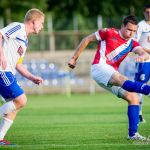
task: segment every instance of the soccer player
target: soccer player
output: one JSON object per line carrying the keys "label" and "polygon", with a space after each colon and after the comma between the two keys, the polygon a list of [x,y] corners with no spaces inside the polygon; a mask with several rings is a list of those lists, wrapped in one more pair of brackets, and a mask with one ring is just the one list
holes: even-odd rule
{"label": "soccer player", "polygon": [[15,77],[15,74],[17,70],[21,75],[30,80],[36,84],[40,85],[43,81],[43,79],[42,78],[34,75],[27,70],[22,64],[28,44],[28,36],[33,33],[33,34],[37,34],[42,30],[45,16],[44,13],[39,10],[34,8],[35,9],[30,9],[26,14],[24,19],[24,23],[15,22],[10,24],[4,28],[0,29],[0,94],[5,101],[6,103],[3,104],[0,108],[0,115],[2,118],[0,125],[0,145],[11,145],[13,144],[9,142],[5,140],[4,141],[4,137],[11,126],[12,125],[17,113],[20,109],[26,105],[27,99],[24,91],[18,83]]}
{"label": "soccer player", "polygon": [[[137,33],[136,33],[135,37],[139,43],[144,49],[146,51],[150,54],[150,4],[144,6],[144,17],[145,19],[139,22],[138,25]],[[147,60],[143,62],[137,62],[136,65],[137,69],[137,73],[135,75],[135,80],[138,81],[145,83],[147,83],[149,81],[150,77],[150,59]],[[139,94],[140,98],[140,105],[139,118],[140,122],[145,122],[145,119],[143,118],[142,111],[143,95],[141,94]]]}
{"label": "soccer player", "polygon": [[137,82],[131,81],[125,76],[121,74],[117,71],[120,64],[129,52],[133,52],[139,55],[138,56],[136,60],[136,61],[140,62],[144,60],[148,59],[149,55],[142,48],[132,37],[133,37],[137,30],[137,21],[135,16],[129,15],[123,19],[123,22],[120,30],[114,29],[116,28],[111,28],[101,29],[83,38],[79,45],[77,47],[75,52],[73,56],[68,63],[68,66],[73,69],[76,65],[77,60],[81,53],[89,44],[90,43],[94,41],[98,41],[98,48],[93,61],[91,68],[91,74],[94,80],[101,86],[106,89],[110,91],[114,94],[124,99],[128,102],[128,120],[129,124],[128,131],[128,139],[135,140],[144,140],[148,139],[138,133],[138,120],[139,104],[139,100],[138,95],[134,92],[141,93],[142,93],[146,95],[149,95],[150,91],[150,86],[141,82]]}

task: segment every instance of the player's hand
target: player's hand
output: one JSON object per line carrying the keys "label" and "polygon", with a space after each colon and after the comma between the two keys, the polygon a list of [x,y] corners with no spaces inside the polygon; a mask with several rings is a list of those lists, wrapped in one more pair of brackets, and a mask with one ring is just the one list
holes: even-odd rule
{"label": "player's hand", "polygon": [[38,85],[43,83],[43,79],[40,77],[34,76],[34,78],[32,80],[33,83],[38,84]]}
{"label": "player's hand", "polygon": [[4,71],[6,69],[7,65],[6,59],[4,55],[2,53],[0,56],[0,65]]}
{"label": "player's hand", "polygon": [[144,62],[144,58],[142,56],[138,56],[136,59],[136,62]]}
{"label": "player's hand", "polygon": [[74,69],[76,65],[76,60],[72,58],[68,63],[68,66],[72,69]]}

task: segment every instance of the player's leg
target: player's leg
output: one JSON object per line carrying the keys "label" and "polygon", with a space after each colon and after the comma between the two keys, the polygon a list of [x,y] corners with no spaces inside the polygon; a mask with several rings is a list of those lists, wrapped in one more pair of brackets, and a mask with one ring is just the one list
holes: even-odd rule
{"label": "player's leg", "polygon": [[16,80],[13,76],[13,74],[11,77],[6,74],[5,79],[7,76],[7,81],[13,80],[12,81],[9,85],[5,85],[5,82],[0,82],[3,83],[0,87],[0,92],[1,96],[5,99],[6,103],[3,104],[0,108],[0,113],[3,118],[2,119],[0,125],[0,145],[10,145],[11,143],[6,141],[3,139],[9,129],[13,123],[14,118],[15,119],[17,111],[26,104],[26,97],[23,90],[22,89],[18,84]]}
{"label": "player's leg", "polygon": [[127,91],[131,92],[142,93],[140,94],[150,95],[150,86],[148,84],[137,81],[134,81],[128,80],[128,78],[118,72],[117,72],[113,74],[111,80],[110,79],[109,84],[113,85],[120,86]]}
{"label": "player's leg", "polygon": [[6,114],[3,114],[2,121],[1,119],[0,126],[0,145],[2,144],[3,146],[4,142],[6,144],[12,145],[11,143],[5,140],[4,139],[5,135],[6,135],[8,130],[9,130],[13,123],[17,113],[21,108],[25,106],[27,99],[26,101],[26,97],[25,94],[22,94],[22,95],[18,97],[14,100],[13,101],[13,102],[15,106],[16,110],[13,111]]}
{"label": "player's leg", "polygon": [[137,94],[129,92],[128,92],[117,86],[108,86],[109,82],[111,81],[114,74],[119,73],[112,68],[108,66],[107,68],[107,66],[103,68],[103,64],[102,66],[98,65],[93,65],[91,69],[91,74],[94,80],[101,86],[106,89],[110,91],[114,94],[127,100],[129,105],[128,104],[128,109],[129,127],[129,137],[134,137],[135,140],[140,139],[140,140],[144,140],[145,138],[137,133],[138,127],[138,118],[139,106],[139,102]]}
{"label": "player's leg", "polygon": [[145,123],[146,122],[143,116],[142,108],[143,100],[144,102],[143,95],[144,94],[138,94],[139,98],[139,122],[141,123]]}
{"label": "player's leg", "polygon": [[133,92],[141,93],[147,95],[149,95],[150,91],[150,86],[145,84],[149,81],[150,77],[150,69],[147,68],[150,68],[150,62],[145,62],[143,63],[139,63],[138,66],[138,71],[135,76],[135,82],[125,81],[122,87],[127,90]]}
{"label": "player's leg", "polygon": [[13,145],[11,143],[5,140],[4,139],[5,135],[6,135],[8,130],[9,130],[13,123],[17,113],[20,109],[21,108],[24,106],[25,106],[27,99],[26,101],[26,97],[25,94],[22,94],[22,95],[16,98],[13,102],[15,106],[16,110],[13,111],[9,113],[5,114],[3,114],[3,117],[0,124],[0,144],[2,143],[3,145],[5,141],[5,144]]}
{"label": "player's leg", "polygon": [[112,67],[111,66],[104,63],[102,63],[98,64],[92,65],[91,70],[91,74],[93,78],[95,81],[103,84],[107,86],[108,84],[113,85],[120,86],[124,89],[130,92],[143,93],[141,94],[149,95],[150,93],[150,86],[146,84],[141,82],[128,80],[129,79],[118,72]]}
{"label": "player's leg", "polygon": [[138,119],[139,111],[139,98],[137,94],[135,93],[133,93],[126,91],[120,87],[116,86],[112,86],[111,90],[113,94],[114,94],[120,98],[122,98],[128,102],[128,114],[127,112],[128,118],[128,139],[139,140],[146,140],[146,138],[142,136],[138,133],[138,127],[139,117]]}
{"label": "player's leg", "polygon": [[131,93],[126,91],[122,97],[124,99],[128,102],[128,109],[127,113],[128,117],[128,137],[130,140],[130,138],[135,136],[138,131],[139,114],[139,102],[138,97],[136,93]]}
{"label": "player's leg", "polygon": [[[147,83],[149,81],[150,77],[150,69],[147,68],[150,68],[150,62],[145,62],[143,63],[138,63],[136,64],[137,68],[137,73],[135,75],[135,81],[139,81],[145,83]],[[140,100],[139,98],[140,102],[139,100],[140,104],[139,111],[139,121],[143,123],[145,122],[145,120],[142,113],[142,106],[144,99],[143,100],[143,95],[141,94],[139,94]]]}
{"label": "player's leg", "polygon": [[16,110],[16,109],[15,105],[13,101],[8,101],[10,102],[7,102],[0,107],[0,116],[3,116],[4,114],[8,114]]}
{"label": "player's leg", "polygon": [[10,127],[11,127],[16,116],[17,111],[17,110],[10,113],[9,114],[2,117],[0,125],[0,143],[5,142],[3,141],[6,134]]}
{"label": "player's leg", "polygon": [[2,116],[4,114],[9,114],[11,112],[16,110],[16,107],[13,100],[20,96],[20,95],[24,94],[24,91],[23,90],[18,83],[14,75],[10,72],[1,72],[0,75],[0,94],[3,98],[5,102],[0,108],[0,115]]}
{"label": "player's leg", "polygon": [[126,91],[120,87],[117,86],[107,87],[105,85],[101,84],[98,84],[102,87],[107,90],[111,92],[115,95],[120,98],[122,98],[128,102],[128,108],[127,112],[128,120],[128,139],[139,140],[146,140],[146,138],[145,137],[140,135],[138,132],[139,112],[139,102],[138,95],[135,93],[133,93]]}

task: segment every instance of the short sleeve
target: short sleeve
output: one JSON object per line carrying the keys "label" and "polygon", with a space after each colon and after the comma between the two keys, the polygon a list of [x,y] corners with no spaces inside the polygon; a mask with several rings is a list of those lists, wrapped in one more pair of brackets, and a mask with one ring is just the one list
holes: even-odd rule
{"label": "short sleeve", "polygon": [[21,29],[21,27],[22,29],[21,24],[17,23],[12,23],[7,26],[1,29],[0,31],[3,36],[4,39],[11,38],[13,39],[16,38],[19,33],[22,32]]}
{"label": "short sleeve", "polygon": [[105,28],[103,29],[101,29],[96,32],[95,31],[95,35],[98,41],[105,40],[106,40],[111,30],[112,29]]}

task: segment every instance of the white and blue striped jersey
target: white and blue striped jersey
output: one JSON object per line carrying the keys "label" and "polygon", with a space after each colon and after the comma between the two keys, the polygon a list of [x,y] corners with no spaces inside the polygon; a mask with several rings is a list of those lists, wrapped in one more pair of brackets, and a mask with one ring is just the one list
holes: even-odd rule
{"label": "white and blue striped jersey", "polygon": [[[1,33],[3,37],[2,46],[4,53],[5,56],[7,61],[7,67],[5,71],[13,72],[11,73],[15,74],[16,72],[16,64],[18,63],[22,63],[28,44],[28,41],[25,29],[25,25],[22,23],[14,22],[5,27],[1,29],[0,28],[0,33]],[[0,71],[4,71],[1,67],[0,66]]]}

